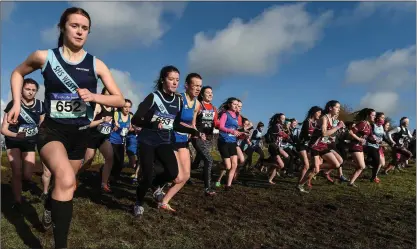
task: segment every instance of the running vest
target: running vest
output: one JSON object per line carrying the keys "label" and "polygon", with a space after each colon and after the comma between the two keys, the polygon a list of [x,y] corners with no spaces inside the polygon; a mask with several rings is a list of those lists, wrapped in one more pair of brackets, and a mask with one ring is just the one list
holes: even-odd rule
{"label": "running vest", "polygon": [[181,98],[175,94],[172,96],[172,100],[169,101],[165,99],[160,91],[156,91],[153,93],[153,105],[148,111],[145,117],[150,117],[148,121],[149,123],[156,122],[160,122],[162,125],[162,129],[156,129],[148,128],[152,125],[144,126],[138,136],[138,141],[152,146],[157,146],[161,144],[167,144],[175,142],[175,138],[173,130],[173,124],[176,116],[181,109]]}
{"label": "running vest", "polygon": [[253,148],[259,147],[261,142],[262,136],[262,132],[257,129],[252,133],[251,139],[251,143]]}
{"label": "running vest", "polygon": [[[117,121],[119,125],[119,127],[116,131],[112,131],[110,134],[110,138],[109,139],[110,143],[115,144],[124,144],[125,142],[125,138],[128,132],[130,124],[131,118],[130,114],[128,114],[128,118],[127,121],[123,121],[121,112],[118,112],[118,119]],[[114,124],[115,124],[114,122],[113,126],[114,128]]]}
{"label": "running vest", "polygon": [[[225,124],[225,128],[230,129],[237,130],[239,126],[238,125],[238,115],[236,115],[236,118],[233,118],[229,112],[230,111],[226,111],[225,113],[227,116],[226,122]],[[219,131],[219,137],[220,141],[227,143],[233,143],[237,142],[237,139],[235,135],[231,134],[221,131]]]}
{"label": "running vest", "polygon": [[[96,127],[92,129],[94,129],[93,131],[97,131],[102,134],[105,135],[109,135],[112,129],[112,122],[104,122],[100,124]],[[95,116],[94,121],[102,119],[104,117],[113,117],[114,111],[112,107],[110,111],[108,111],[102,106],[104,105],[99,105],[101,106],[101,112]]]}
{"label": "running vest", "polygon": [[42,69],[42,74],[44,79],[45,91],[45,107],[46,117],[51,119],[58,123],[79,126],[84,126],[89,124],[93,118],[95,103],[91,102],[87,103],[81,100],[76,91],[79,87],[87,89],[94,94],[97,92],[97,77],[95,67],[95,57],[86,52],[84,58],[78,63],[68,62],[62,55],[62,47],[48,50],[47,60]]}
{"label": "running vest", "polygon": [[207,135],[211,135],[213,134],[214,126],[214,120],[216,111],[215,107],[211,104],[208,105],[212,108],[206,108],[205,104],[201,103],[202,110],[201,111],[197,116],[196,121],[196,126],[197,130]]}
{"label": "running vest", "polygon": [[[40,120],[40,116],[45,113],[44,106],[43,102],[35,98],[34,104],[30,106],[26,106],[22,101],[20,113],[18,117],[18,121],[17,125],[9,125],[9,130],[16,133],[21,132],[25,132],[27,136],[23,139],[20,139],[12,137],[7,137],[7,139],[19,141],[32,141],[36,140],[36,137],[38,133],[38,128]],[[10,101],[5,110],[6,113],[9,112],[13,105],[13,101]]]}
{"label": "running vest", "polygon": [[381,145],[377,144],[383,141],[385,133],[383,125],[379,126],[375,124],[373,124],[373,133],[375,137],[375,140],[377,143],[369,143],[371,142],[367,141],[367,146],[370,146],[376,148],[377,150],[380,146]]}
{"label": "running vest", "polygon": [[[183,107],[181,111],[181,122],[185,123],[189,125],[192,125],[196,103],[197,103],[197,99],[194,99],[194,103],[192,107],[190,108],[187,101],[185,93],[181,93],[181,94],[183,101]],[[180,143],[187,142],[188,140],[188,135],[187,133],[183,133],[175,132],[175,142]]]}
{"label": "running vest", "polygon": [[392,138],[395,143],[400,146],[403,146],[406,141],[408,137],[409,132],[408,129],[401,126],[399,127],[400,131],[396,133],[392,134]]}

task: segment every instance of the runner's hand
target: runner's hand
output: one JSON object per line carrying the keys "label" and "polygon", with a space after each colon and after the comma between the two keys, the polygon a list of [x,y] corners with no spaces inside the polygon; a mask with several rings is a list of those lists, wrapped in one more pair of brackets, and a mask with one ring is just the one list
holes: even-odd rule
{"label": "runner's hand", "polygon": [[85,102],[95,102],[95,94],[91,93],[88,89],[82,88],[84,89],[79,88],[78,87],[77,92],[81,99]]}
{"label": "runner's hand", "polygon": [[26,137],[26,132],[19,132],[16,134],[16,138],[22,139]]}
{"label": "runner's hand", "polygon": [[20,107],[21,109],[20,103],[17,104],[15,103],[14,102],[13,106],[7,114],[7,121],[8,123],[16,125],[18,122],[18,118],[20,114]]}

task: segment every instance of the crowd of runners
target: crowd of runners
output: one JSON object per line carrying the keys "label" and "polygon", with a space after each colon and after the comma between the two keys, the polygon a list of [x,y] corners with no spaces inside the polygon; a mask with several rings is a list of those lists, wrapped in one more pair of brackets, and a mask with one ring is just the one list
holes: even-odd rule
{"label": "crowd of runners", "polygon": [[[89,14],[81,8],[69,8],[62,14],[59,24],[60,34],[57,48],[36,51],[14,70],[11,76],[11,87],[13,99],[6,107],[1,131],[5,138],[8,159],[12,169],[12,187],[16,212],[22,202],[22,183],[31,179],[35,161],[35,148],[39,153],[44,170],[42,178],[43,186],[44,211],[42,221],[45,229],[53,228],[56,248],[66,248],[73,209],[73,194],[77,187],[77,175],[91,164],[98,149],[103,156],[105,161],[101,168],[101,188],[104,193],[111,193],[111,185],[117,182],[121,173],[126,152],[131,167],[136,169],[131,179],[137,185],[136,202],[133,206],[133,216],[141,216],[144,212],[145,196],[150,190],[160,209],[175,212],[169,203],[190,179],[190,171],[203,165],[204,195],[214,196],[226,174],[224,190],[229,191],[241,171],[258,171],[268,174],[268,182],[272,185],[277,174],[293,177],[298,173],[297,188],[300,192],[308,193],[305,187],[312,188],[312,181],[321,170],[329,182],[335,182],[330,173],[335,169],[338,180],[356,188],[356,181],[368,164],[372,169],[371,182],[379,184],[378,172],[386,174],[394,168],[401,170],[415,154],[415,129],[412,136],[408,128],[409,118],[403,117],[399,122],[399,126],[391,129],[383,113],[373,109],[366,108],[354,113],[354,122],[345,122],[338,119],[341,106],[337,100],[328,101],[323,108],[316,106],[309,108],[300,130],[298,120],[288,119],[284,113],[273,114],[266,126],[261,121],[254,126],[250,120],[242,115],[242,101],[232,96],[217,108],[213,104],[213,88],[204,84],[202,76],[197,73],[190,73],[185,78],[185,93],[177,93],[180,82],[180,72],[175,66],[166,66],[161,69],[154,90],[140,104],[124,98],[105,63],[87,52],[83,48],[91,27]],[[40,69],[44,79],[45,93],[44,102],[35,98],[40,85],[34,80],[25,76]],[[219,177],[212,180],[213,157],[212,150],[214,141],[222,160]],[[349,153],[353,159],[355,170],[351,176],[344,175],[343,169]],[[392,154],[390,163],[385,161],[385,155],[389,146]],[[96,91],[99,78],[105,85],[101,93]],[[259,154],[259,159],[253,164],[252,159],[253,153]],[[137,113],[131,113],[131,107],[138,104]],[[192,157],[190,151],[190,143],[197,153]],[[265,158],[264,147],[268,150],[269,157]],[[214,134],[215,129],[219,130],[218,139]]]}

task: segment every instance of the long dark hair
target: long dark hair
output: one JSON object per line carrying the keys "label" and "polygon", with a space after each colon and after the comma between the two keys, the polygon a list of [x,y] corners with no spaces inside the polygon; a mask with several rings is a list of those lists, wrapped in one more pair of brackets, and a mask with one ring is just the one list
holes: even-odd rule
{"label": "long dark hair", "polygon": [[212,91],[212,87],[210,86],[206,86],[202,87],[202,88],[198,97],[198,99],[201,103],[203,101],[204,93],[206,89],[211,89]]}
{"label": "long dark hair", "polygon": [[240,101],[240,100],[234,97],[231,97],[229,98],[219,106],[218,111],[219,109],[219,113],[222,112],[229,110],[230,106],[231,103],[232,105],[232,102],[236,101]]}
{"label": "long dark hair", "polygon": [[180,71],[174,66],[172,65],[171,65],[163,67],[160,71],[159,78],[156,80],[155,85],[155,90],[163,91],[163,86],[164,80],[168,75],[168,74],[172,72],[178,72],[176,73],[180,74]]}
{"label": "long dark hair", "polygon": [[280,119],[281,116],[285,114],[282,113],[277,113],[275,114],[269,119],[268,128],[269,129],[275,125],[276,125],[276,124]]}
{"label": "long dark hair", "polygon": [[359,111],[354,113],[355,115],[355,116],[354,120],[358,122],[359,121],[363,121],[367,120],[368,116],[373,112],[375,112],[375,110],[370,108],[363,108],[363,109]]}
{"label": "long dark hair", "polygon": [[63,13],[60,18],[60,21],[58,25],[57,25],[60,32],[60,34],[58,40],[58,47],[62,47],[63,45],[63,37],[64,39],[63,33],[65,30],[65,25],[67,21],[69,15],[74,14],[80,14],[86,17],[89,21],[89,32],[90,34],[91,24],[91,19],[88,13],[88,12],[81,8],[77,7],[70,7],[72,8],[67,8]]}
{"label": "long dark hair", "polygon": [[313,117],[315,114],[316,113],[319,111],[323,112],[323,109],[321,107],[317,106],[314,106],[310,108],[306,115],[305,120],[307,120],[313,118]]}
{"label": "long dark hair", "polygon": [[322,110],[322,114],[328,114],[330,110],[329,109],[336,106],[338,104],[340,104],[339,101],[335,100],[331,100],[327,102],[323,111]]}

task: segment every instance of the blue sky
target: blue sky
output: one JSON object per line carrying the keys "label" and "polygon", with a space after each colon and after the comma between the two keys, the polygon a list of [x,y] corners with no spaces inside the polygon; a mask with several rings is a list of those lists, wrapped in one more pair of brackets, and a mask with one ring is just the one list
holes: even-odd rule
{"label": "blue sky", "polygon": [[[92,17],[92,30],[85,48],[106,63],[126,97],[134,101],[134,110],[139,103],[150,91],[161,67],[172,63],[181,70],[181,90],[187,73],[195,71],[203,75],[203,84],[214,85],[214,102],[217,106],[230,95],[243,99],[243,114],[255,123],[259,121],[267,122],[272,113],[281,112],[301,120],[312,105],[324,106],[328,100],[336,99],[356,110],[362,107],[372,107],[387,114],[397,120],[402,116],[409,116],[411,127],[415,127],[415,99],[416,95],[415,66],[416,22],[415,3],[341,2],[312,2],[308,3],[266,2],[228,2],[150,3],[120,2],[113,3],[83,2],[77,4],[86,9]],[[67,2],[17,2],[2,3],[1,104],[10,100],[9,80],[11,71],[33,51],[55,47],[57,39],[56,25],[62,12],[71,4]],[[41,73],[37,71],[29,76],[42,83]]]}

